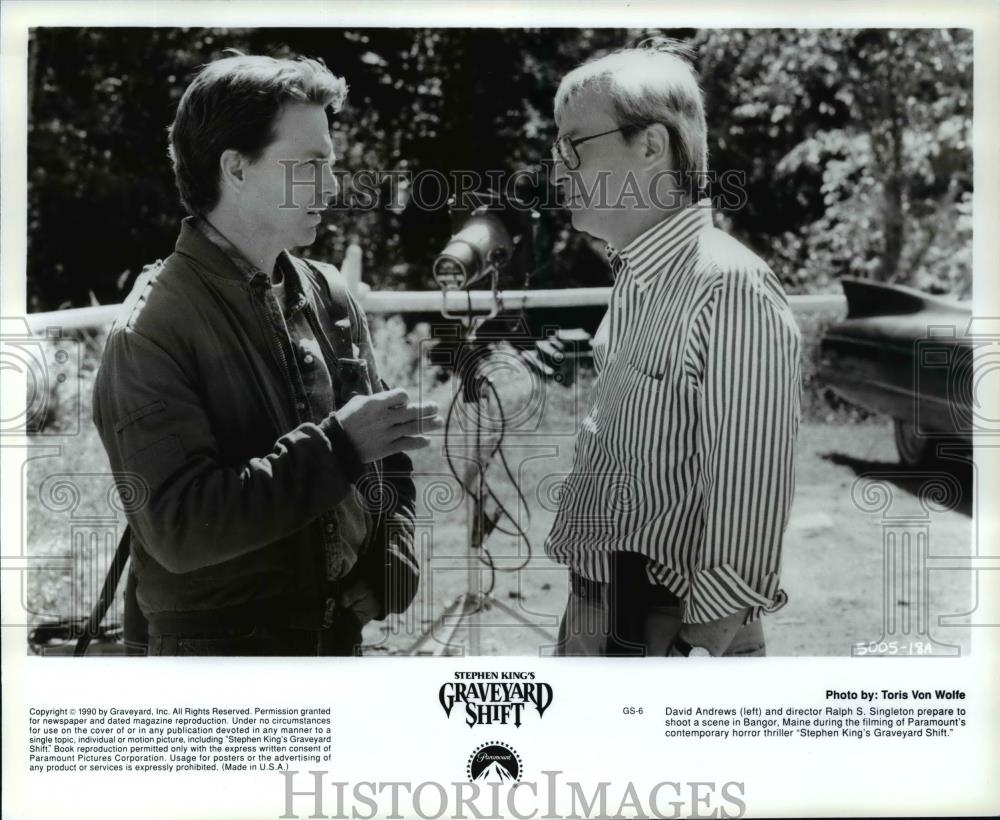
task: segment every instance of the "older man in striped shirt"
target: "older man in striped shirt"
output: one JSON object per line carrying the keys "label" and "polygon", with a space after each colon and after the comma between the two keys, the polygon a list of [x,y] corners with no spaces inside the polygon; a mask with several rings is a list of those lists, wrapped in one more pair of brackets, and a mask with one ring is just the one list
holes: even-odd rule
{"label": "older man in striped shirt", "polygon": [[766,263],[713,225],[710,203],[689,192],[706,170],[706,128],[701,92],[691,66],[673,44],[660,44],[616,52],[577,68],[563,79],[554,101],[559,137],[553,147],[554,173],[576,228],[606,242],[614,280],[609,308],[593,340],[597,376],[576,446],[575,459],[546,548],[549,556],[571,568],[571,591],[560,629],[560,655],[765,655],[761,616],[782,606],[787,598],[780,585],[781,545],[794,490],[794,447],[799,421],[799,333],[781,286]]}

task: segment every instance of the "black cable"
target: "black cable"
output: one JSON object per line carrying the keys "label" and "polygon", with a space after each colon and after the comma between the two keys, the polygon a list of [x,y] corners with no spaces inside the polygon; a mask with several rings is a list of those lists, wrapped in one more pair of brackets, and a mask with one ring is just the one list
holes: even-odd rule
{"label": "black cable", "polygon": [[[485,543],[489,534],[486,528],[486,512],[484,500],[484,489],[487,485],[485,477],[486,467],[479,457],[482,450],[482,438],[483,426],[482,421],[481,382],[473,383],[472,396],[476,403],[475,416],[475,464],[477,472],[477,478],[475,502],[478,513],[478,519],[473,522],[474,531],[479,532],[478,545],[480,552],[480,561],[488,565],[490,572],[489,584],[483,594],[486,598],[491,595],[496,583],[496,570],[491,553]],[[472,372],[473,378],[477,378],[477,373],[474,367]]]}
{"label": "black cable", "polygon": [[[485,467],[481,476],[481,480],[498,509],[497,522],[503,517],[510,521],[517,531],[510,531],[495,523],[492,528],[512,537],[522,537],[530,545],[527,533],[519,524],[500,499],[485,477]],[[527,501],[515,479],[501,447],[505,435],[506,421],[499,396],[492,382],[487,377],[485,380],[490,386],[491,391],[496,399],[501,416],[500,436],[489,457],[490,459],[499,452],[507,475],[527,510]],[[530,509],[528,513],[530,521]]]}
{"label": "black cable", "polygon": [[[492,528],[488,533],[484,527],[479,548],[479,560],[490,569],[490,581],[485,594],[490,595],[495,587],[496,573],[519,571],[528,565],[534,553],[528,533],[519,523],[499,497],[485,476],[489,465],[484,466],[477,460],[479,485],[497,507],[497,516],[492,521]],[[527,549],[525,557],[518,565],[511,567],[497,567],[490,551],[486,545],[486,538],[493,529],[511,537],[523,539]],[[483,377],[497,405],[500,416],[500,429],[498,439],[490,454],[490,458],[499,453],[507,478],[514,487],[530,521],[530,509],[525,495],[513,473],[502,447],[506,434],[506,417],[501,398],[494,384],[488,377]],[[477,504],[481,511],[485,508],[484,497],[478,497],[473,489],[467,486],[460,476],[453,459],[449,439],[456,404],[460,394],[456,394],[449,407],[445,423],[445,457],[451,474],[463,489]],[[481,423],[477,417],[477,454],[481,448]],[[505,518],[514,526],[514,530],[508,530],[496,522]],[[478,399],[478,387],[475,393]]]}
{"label": "black cable", "polygon": [[484,592],[484,596],[489,597],[495,588],[496,576],[497,569],[494,563],[492,555],[485,545],[481,543],[480,552],[481,550],[480,561],[486,564],[490,571],[490,578],[488,586]]}
{"label": "black cable", "polygon": [[[453,477],[463,489],[463,493],[468,495],[473,501],[478,502],[475,492],[464,483],[454,463],[449,443],[449,437],[456,404],[462,394],[460,391],[452,400],[446,415],[444,434],[444,446],[446,462]],[[488,566],[490,570],[490,581],[485,594],[490,595],[495,587],[495,579],[496,569],[491,555],[485,545],[485,529],[484,537],[480,544],[478,560]],[[484,477],[480,469],[480,485],[485,485]]]}
{"label": "black cable", "polygon": [[[527,545],[530,560],[531,548],[530,539],[526,530],[520,525],[500,499],[490,485],[486,482],[487,489],[498,508],[498,520],[505,518],[514,525],[515,531],[508,530],[495,523],[493,528],[504,534],[517,538],[523,538]],[[505,452],[498,447],[491,453],[491,457],[498,452],[509,481],[514,487],[525,508],[530,523],[530,511],[525,497],[506,459]],[[503,411],[497,396],[499,409],[502,417]],[[505,424],[505,420],[501,423]]]}
{"label": "black cable", "polygon": [[506,430],[506,417],[503,408],[502,401],[496,388],[492,381],[487,379],[490,389],[496,400],[501,420],[501,437],[494,451],[494,454],[499,451],[501,462],[511,483],[517,492],[519,498],[524,506],[529,523],[531,519],[531,512],[526,498],[523,493],[519,484],[514,476],[503,451],[500,446]]}
{"label": "black cable", "polygon": [[[493,382],[487,378],[486,381],[497,403],[501,424],[501,436],[493,453],[499,452],[502,464],[510,482],[514,487],[525,509],[530,523],[530,511],[527,500],[508,463],[504,452],[501,448],[502,440],[506,430],[506,418],[500,396]],[[518,566],[499,568],[498,571],[518,571],[526,566],[531,560],[533,549],[527,532],[510,513],[489,486],[487,485],[493,498],[499,509],[502,516],[507,518],[516,528],[516,533],[503,531],[514,537],[523,538],[527,550],[525,558]]]}
{"label": "black cable", "polygon": [[[491,562],[490,567],[496,571],[517,571],[527,566],[531,559],[533,550],[528,532],[521,526],[493,489],[486,478],[488,466],[480,470],[480,482],[497,507],[497,517],[493,524],[493,529],[511,537],[523,539],[527,548],[526,557],[518,566],[506,568],[496,568]],[[524,506],[530,522],[530,510],[527,500],[510,467],[505,454],[501,448],[506,432],[506,418],[499,394],[490,378],[484,378],[496,400],[501,419],[500,436],[490,455],[491,459],[498,451],[507,476]],[[509,530],[496,523],[505,517],[514,526],[515,530]],[[471,489],[465,488],[469,495],[476,498]],[[488,553],[485,544],[481,544],[481,549]],[[451,464],[453,476],[456,472]]]}

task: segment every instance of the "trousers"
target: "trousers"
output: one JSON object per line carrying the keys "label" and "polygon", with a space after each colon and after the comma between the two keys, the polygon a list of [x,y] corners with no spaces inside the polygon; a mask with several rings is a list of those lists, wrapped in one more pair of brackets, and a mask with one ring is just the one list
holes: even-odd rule
{"label": "trousers", "polygon": [[148,655],[166,656],[352,656],[361,655],[362,638],[360,625],[356,618],[345,614],[337,618],[329,629],[310,631],[261,623],[189,634],[162,634],[151,630],[148,639]]}
{"label": "trousers", "polygon": [[[651,585],[645,575],[645,558],[631,554],[615,553],[611,563],[611,583],[593,582],[571,571],[569,596],[560,625],[555,654],[559,656],[602,656],[635,657],[665,656],[681,629],[684,611],[683,601],[663,587]],[[766,646],[761,621],[740,626],[724,652],[724,656],[737,657],[766,656]]]}

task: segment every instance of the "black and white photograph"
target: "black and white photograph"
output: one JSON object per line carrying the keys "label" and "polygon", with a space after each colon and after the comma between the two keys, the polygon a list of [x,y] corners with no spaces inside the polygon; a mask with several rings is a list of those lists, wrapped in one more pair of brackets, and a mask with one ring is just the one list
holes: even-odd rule
{"label": "black and white photograph", "polygon": [[[859,779],[853,799],[797,804],[803,816],[969,811],[944,795],[960,781],[979,811],[998,803],[978,767],[924,777],[932,756],[956,760],[989,732],[991,688],[978,670],[996,660],[994,463],[1000,328],[989,260],[996,203],[996,58],[981,69],[999,15],[988,3],[895,18],[852,6],[846,16],[678,14],[583,3],[579,20],[558,4],[510,4],[510,13],[430,3],[426,19],[398,2],[338,13],[337,4],[290,4],[287,18],[251,3],[149,5],[86,16],[71,2],[66,17],[6,18],[4,107],[2,377],[4,653],[31,677],[5,677],[5,712],[26,723],[15,739],[23,783],[102,782],[119,766],[131,788],[185,782],[249,784],[231,803],[176,793],[139,816],[384,816],[389,781],[407,780],[405,809],[393,789],[391,817],[458,817],[492,788],[492,817],[758,816],[792,811],[757,763],[731,766],[750,749],[817,750]],[[921,801],[879,793],[871,764],[890,750],[921,785]],[[384,770],[368,770],[369,721],[400,739]],[[634,753],[652,768],[658,743],[686,765],[654,775],[625,762]],[[582,754],[631,743],[623,759]],[[63,799],[26,816],[62,816]],[[566,761],[542,758],[562,738]],[[792,788],[818,795],[810,774]]]}
{"label": "black and white photograph", "polygon": [[[32,33],[28,157],[27,319],[49,366],[27,404],[31,436],[68,442],[62,455],[36,459],[29,468],[28,547],[33,556],[69,557],[66,569],[35,573],[27,587],[33,652],[65,651],[84,633],[95,652],[277,655],[466,653],[504,655],[846,655],[863,651],[938,654],[967,652],[973,576],[931,572],[935,557],[967,559],[972,551],[971,435],[977,386],[971,379],[972,34],[958,29],[888,30],[146,29],[38,28]],[[110,615],[87,623],[109,568],[118,585]]]}

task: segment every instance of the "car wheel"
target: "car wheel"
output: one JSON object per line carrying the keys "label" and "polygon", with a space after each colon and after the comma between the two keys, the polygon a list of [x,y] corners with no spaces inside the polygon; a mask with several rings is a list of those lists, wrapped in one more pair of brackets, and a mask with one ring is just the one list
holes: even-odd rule
{"label": "car wheel", "polygon": [[901,462],[904,466],[915,467],[927,466],[933,459],[934,452],[934,440],[928,437],[919,435],[913,425],[898,419],[894,419],[894,436],[896,448]]}

